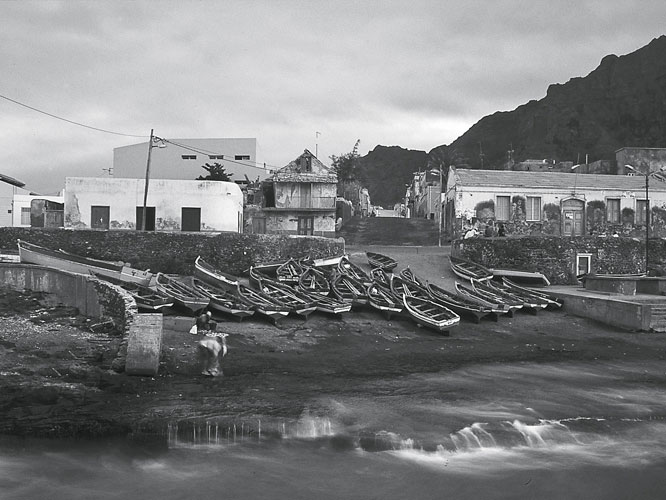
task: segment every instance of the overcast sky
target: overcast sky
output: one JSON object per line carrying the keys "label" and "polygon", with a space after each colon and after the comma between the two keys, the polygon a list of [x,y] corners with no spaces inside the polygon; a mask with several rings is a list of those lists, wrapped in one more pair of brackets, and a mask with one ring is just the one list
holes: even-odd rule
{"label": "overcast sky", "polygon": [[33,190],[47,194],[63,188],[65,176],[101,176],[112,164],[113,148],[146,141],[152,127],[158,136],[169,138],[257,137],[261,161],[281,168],[308,148],[327,164],[330,156],[350,152],[358,138],[362,155],[380,144],[427,151],[442,144],[449,144],[485,115],[512,109],[530,100],[544,98],[548,85],[591,73],[606,54],[624,55],[638,49],[666,32],[666,2],[662,0],[621,1],[615,0],[377,1],[184,0],[164,1],[28,1],[0,0],[0,95],[48,113],[93,127],[136,137],[101,132],[63,122],[0,98],[0,173],[17,178]]}

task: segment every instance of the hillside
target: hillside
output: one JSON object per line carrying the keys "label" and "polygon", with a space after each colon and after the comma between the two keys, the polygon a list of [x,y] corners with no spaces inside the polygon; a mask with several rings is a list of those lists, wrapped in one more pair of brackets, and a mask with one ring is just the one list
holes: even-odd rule
{"label": "hillside", "polygon": [[388,207],[399,201],[405,195],[405,184],[410,183],[413,177],[413,172],[424,169],[427,155],[425,151],[410,150],[395,146],[390,147],[378,145],[366,155],[360,158],[359,167],[363,174],[363,178],[368,188],[372,204]]}
{"label": "hillside", "polygon": [[666,147],[666,40],[666,36],[661,36],[635,52],[623,56],[609,55],[603,58],[599,66],[586,77],[573,78],[566,83],[549,85],[546,97],[537,101],[531,101],[509,112],[499,112],[483,118],[448,146],[440,146],[429,152],[429,162],[437,166],[441,158],[450,164],[480,168],[479,142],[482,146],[484,168],[501,168],[507,161],[509,149],[513,149],[513,160],[520,161],[530,158],[550,158],[560,161],[577,161],[578,156],[589,155],[589,161],[604,159],[613,160],[615,151],[623,146],[646,147]]}

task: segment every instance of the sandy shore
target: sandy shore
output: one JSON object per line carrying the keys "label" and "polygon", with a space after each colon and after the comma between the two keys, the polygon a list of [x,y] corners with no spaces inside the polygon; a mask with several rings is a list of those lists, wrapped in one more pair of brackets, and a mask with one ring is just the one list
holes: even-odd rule
{"label": "sandy shore", "polygon": [[[316,312],[306,321],[288,316],[278,328],[259,318],[239,322],[224,321],[218,326],[228,334],[229,353],[223,363],[224,377],[201,377],[196,352],[197,337],[188,334],[190,318],[166,316],[160,372],[157,377],[131,377],[110,369],[121,340],[101,332],[90,332],[90,323],[70,311],[43,308],[34,296],[5,292],[2,298],[0,349],[0,432],[10,434],[56,436],[85,435],[161,434],[169,422],[196,419],[236,419],[256,416],[266,423],[273,419],[297,419],[304,411],[326,414],[328,402],[338,397],[378,398],[391,393],[396,381],[415,373],[447,372],[468,365],[526,362],[637,360],[653,361],[665,359],[666,335],[625,332],[559,311],[543,311],[536,315],[521,312],[514,317],[474,324],[464,321],[446,337],[418,326],[405,316],[388,321],[372,310],[351,311],[338,320]],[[431,253],[409,249],[394,257],[418,274],[447,287],[453,283],[439,249]],[[348,249],[356,262],[362,262],[363,255],[354,249]],[[419,387],[409,388],[418,395]]]}

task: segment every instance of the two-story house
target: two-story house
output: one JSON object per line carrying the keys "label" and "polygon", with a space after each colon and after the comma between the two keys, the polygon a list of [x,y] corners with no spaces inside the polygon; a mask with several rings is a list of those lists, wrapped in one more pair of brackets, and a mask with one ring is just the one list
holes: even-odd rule
{"label": "two-story house", "polygon": [[267,180],[262,183],[263,204],[260,211],[254,212],[251,217],[251,231],[257,233],[310,235],[331,237],[335,235],[337,175],[319,160],[310,151],[305,150],[303,154],[284,167],[278,170]]}

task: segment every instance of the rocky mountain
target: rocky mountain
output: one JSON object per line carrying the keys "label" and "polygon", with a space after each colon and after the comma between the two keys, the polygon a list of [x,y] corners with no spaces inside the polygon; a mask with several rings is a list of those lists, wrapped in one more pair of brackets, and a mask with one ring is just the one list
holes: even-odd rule
{"label": "rocky mountain", "polygon": [[398,146],[383,146],[379,145],[358,160],[364,183],[367,187],[373,204],[388,207],[399,201],[405,194],[405,185],[411,182],[414,172],[425,169],[427,153],[423,151],[405,149]]}
{"label": "rocky mountain", "polygon": [[642,48],[623,56],[609,55],[603,58],[599,66],[587,76],[573,78],[563,84],[550,85],[544,98],[531,101],[511,111],[495,113],[480,120],[451,144],[436,147],[428,153],[404,149],[397,146],[378,146],[359,160],[373,204],[388,205],[397,202],[404,194],[404,185],[410,182],[414,171],[451,165],[471,168],[506,169],[510,153],[512,161],[517,162],[532,158],[577,162],[588,154],[589,162],[615,159],[615,151],[622,147],[666,147],[666,36],[660,36]]}
{"label": "rocky mountain", "polygon": [[520,161],[530,158],[548,158],[560,161],[575,161],[587,154],[590,162],[598,160],[615,160],[615,150],[625,146],[642,147],[666,147],[666,36],[660,36],[639,50],[623,56],[609,55],[603,58],[599,66],[587,76],[574,78],[563,84],[551,84],[544,99],[531,101],[509,112],[499,112],[483,118],[450,145],[434,148],[429,154],[429,162],[436,165],[440,162],[475,168],[505,168],[511,150],[513,161]]}

